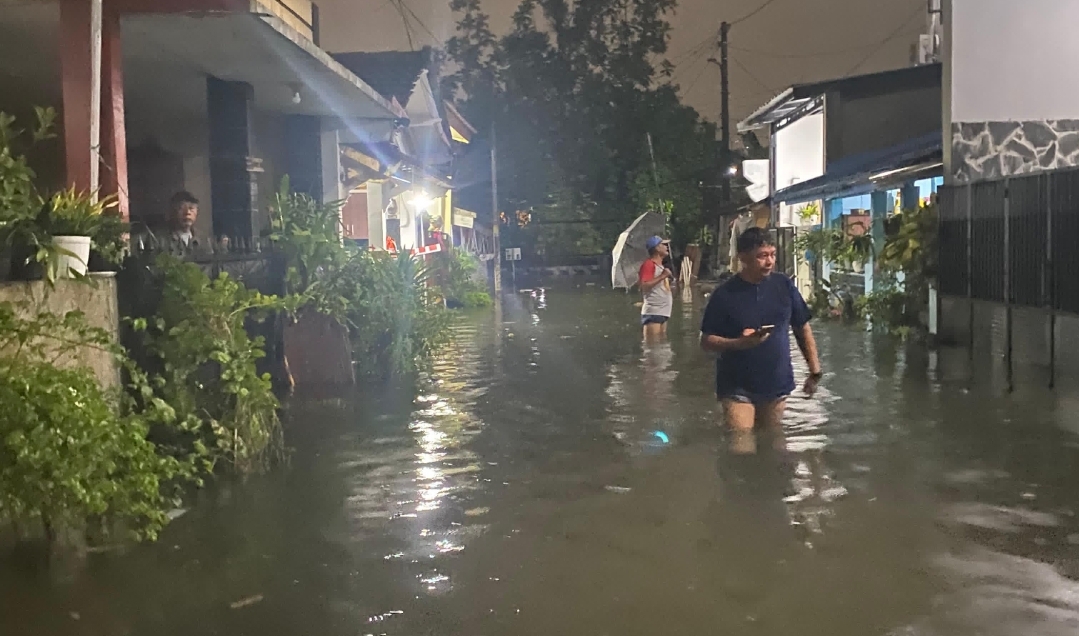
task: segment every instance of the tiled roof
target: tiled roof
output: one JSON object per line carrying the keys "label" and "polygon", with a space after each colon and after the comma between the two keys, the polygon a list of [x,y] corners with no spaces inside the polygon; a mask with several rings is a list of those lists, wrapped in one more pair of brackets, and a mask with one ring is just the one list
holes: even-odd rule
{"label": "tiled roof", "polygon": [[[358,52],[333,54],[334,58],[387,99],[395,98],[402,107],[407,105],[415,85],[424,70],[433,67],[433,52],[429,46],[417,51]],[[437,75],[432,73],[432,82]]]}

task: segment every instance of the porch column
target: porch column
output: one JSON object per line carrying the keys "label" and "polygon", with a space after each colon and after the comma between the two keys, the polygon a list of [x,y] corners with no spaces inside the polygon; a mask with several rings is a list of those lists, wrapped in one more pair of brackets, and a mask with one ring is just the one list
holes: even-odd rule
{"label": "porch column", "polygon": [[344,189],[342,181],[342,169],[338,130],[322,131],[320,139],[321,147],[322,189],[323,201],[327,203],[342,201],[348,197]]}
{"label": "porch column", "polygon": [[386,222],[384,210],[388,202],[384,195],[382,182],[368,181],[367,186],[368,238],[371,249],[386,250]]}
{"label": "porch column", "polygon": [[252,86],[242,82],[231,82],[207,77],[207,95],[210,132],[210,171],[214,235],[243,240],[251,240],[258,232],[258,196],[257,173],[261,172],[260,161],[250,156],[253,140],[251,103],[253,98]]}
{"label": "porch column", "polygon": [[291,188],[294,192],[307,194],[317,201],[323,201],[323,160],[320,118],[312,116],[293,115],[286,118],[286,171],[289,176]]}
{"label": "porch column", "polygon": [[65,153],[66,183],[86,192],[91,186],[90,172],[93,161],[100,161],[101,191],[102,195],[117,195],[121,214],[128,218],[126,135],[124,118],[123,73],[119,14],[105,6],[102,22],[102,105],[100,148],[91,148],[90,132],[91,98],[91,27],[90,2],[83,0],[60,0],[60,48],[62,99],[62,118]]}
{"label": "porch column", "polygon": [[[879,192],[871,193],[871,224],[870,231],[874,246],[874,250],[879,250],[883,248],[884,223],[889,211],[889,195],[887,191]],[[871,256],[864,269],[865,285],[865,294],[873,293],[874,285],[874,279],[875,259]]]}

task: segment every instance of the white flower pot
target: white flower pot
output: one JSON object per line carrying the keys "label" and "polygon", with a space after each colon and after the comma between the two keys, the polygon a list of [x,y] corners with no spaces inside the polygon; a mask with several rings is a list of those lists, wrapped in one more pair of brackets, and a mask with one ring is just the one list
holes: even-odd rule
{"label": "white flower pot", "polygon": [[70,253],[59,253],[56,275],[58,279],[67,278],[72,278],[76,275],[85,275],[87,271],[87,264],[89,259],[91,244],[91,238],[86,236],[54,236],[53,241],[55,246]]}

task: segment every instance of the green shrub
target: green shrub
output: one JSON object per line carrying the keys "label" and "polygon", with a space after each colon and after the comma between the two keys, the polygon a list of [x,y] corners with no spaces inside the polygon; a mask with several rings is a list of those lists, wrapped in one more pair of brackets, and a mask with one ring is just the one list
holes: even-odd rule
{"label": "green shrub", "polygon": [[[21,523],[41,521],[51,541],[57,529],[82,527],[89,519],[124,523],[136,538],[154,539],[167,520],[166,512],[177,505],[180,486],[195,479],[201,464],[196,454],[175,456],[165,453],[146,438],[152,424],[174,428],[182,427],[172,408],[158,400],[147,400],[142,405],[128,393],[104,390],[91,370],[70,364],[72,355],[83,347],[109,350],[125,367],[131,365],[105,332],[88,327],[81,313],[72,312],[62,317],[47,313],[33,315],[23,306],[1,303],[0,312],[0,386],[0,519]],[[129,368],[134,395],[150,393],[140,373]],[[67,365],[56,364],[66,358]]]}
{"label": "green shrub", "polygon": [[[451,305],[456,304],[466,307],[483,307],[492,305],[485,283],[480,277],[480,262],[468,251],[452,248],[440,253],[436,257],[434,263],[435,272],[434,277],[437,285],[443,296]],[[487,296],[487,300],[481,300],[481,295]]]}
{"label": "green shrub", "polygon": [[465,308],[480,308],[491,307],[493,304],[493,300],[488,292],[484,291],[472,291],[467,293],[459,300]]}
{"label": "green shrub", "polygon": [[249,290],[225,274],[211,281],[196,264],[185,263],[168,256],[160,256],[154,266],[161,278],[162,296],[157,315],[153,320],[134,320],[135,329],[145,333],[145,347],[159,361],[151,379],[156,396],[183,414],[194,414],[202,424],[202,440],[210,449],[211,459],[225,463],[238,473],[256,472],[283,454],[283,443],[278,401],[273,392],[270,375],[258,373],[256,363],[266,355],[262,337],[251,338],[245,328],[245,321],[263,319],[273,312],[294,310],[300,299],[295,296],[283,299]]}
{"label": "green shrub", "polygon": [[441,303],[436,302],[428,286],[430,271],[418,260],[406,254],[395,256],[382,252],[348,248],[346,260],[339,266],[328,271],[308,290],[312,303],[338,318],[349,330],[358,371],[367,375],[385,376],[411,373],[448,338],[449,319]]}

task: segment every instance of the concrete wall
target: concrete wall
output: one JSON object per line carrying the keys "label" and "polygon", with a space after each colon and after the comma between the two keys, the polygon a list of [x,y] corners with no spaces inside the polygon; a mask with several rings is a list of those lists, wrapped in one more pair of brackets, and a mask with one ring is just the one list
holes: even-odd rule
{"label": "concrete wall", "polygon": [[829,165],[844,158],[888,147],[941,130],[941,86],[927,87],[918,87],[880,94],[828,94],[826,103],[827,125],[827,161]]}
{"label": "concrete wall", "polygon": [[[1016,384],[1048,382],[1050,365],[1054,366],[1057,378],[1079,378],[1079,316],[1058,313],[1055,318],[1055,328],[1047,310],[1018,307],[1012,307],[1011,342],[1012,371]],[[1003,304],[980,301],[969,302],[966,298],[940,297],[940,340],[945,345],[969,349],[972,341],[974,369],[982,367],[1003,371],[1006,367],[1008,348],[1008,329],[1007,307]],[[1053,335],[1055,329],[1055,361],[1052,354],[1054,348]],[[970,334],[973,324],[973,342]]]}
{"label": "concrete wall", "polygon": [[945,133],[952,141],[948,159],[948,178],[955,182],[978,181],[1079,165],[1079,68],[1073,63],[1079,56],[1079,40],[1075,36],[1075,25],[1079,23],[1079,3],[1061,0],[950,0],[945,7],[947,106]]}
{"label": "concrete wall", "polygon": [[[94,278],[94,285],[70,281],[58,281],[53,289],[41,281],[0,283],[0,302],[30,302],[32,314],[46,311],[59,315],[77,310],[85,313],[89,325],[107,330],[115,338],[119,338],[119,313],[117,301],[117,286],[114,278]],[[112,388],[120,385],[119,371],[111,355],[95,349],[87,348],[59,361],[60,366],[86,366],[92,369],[104,386]]]}

